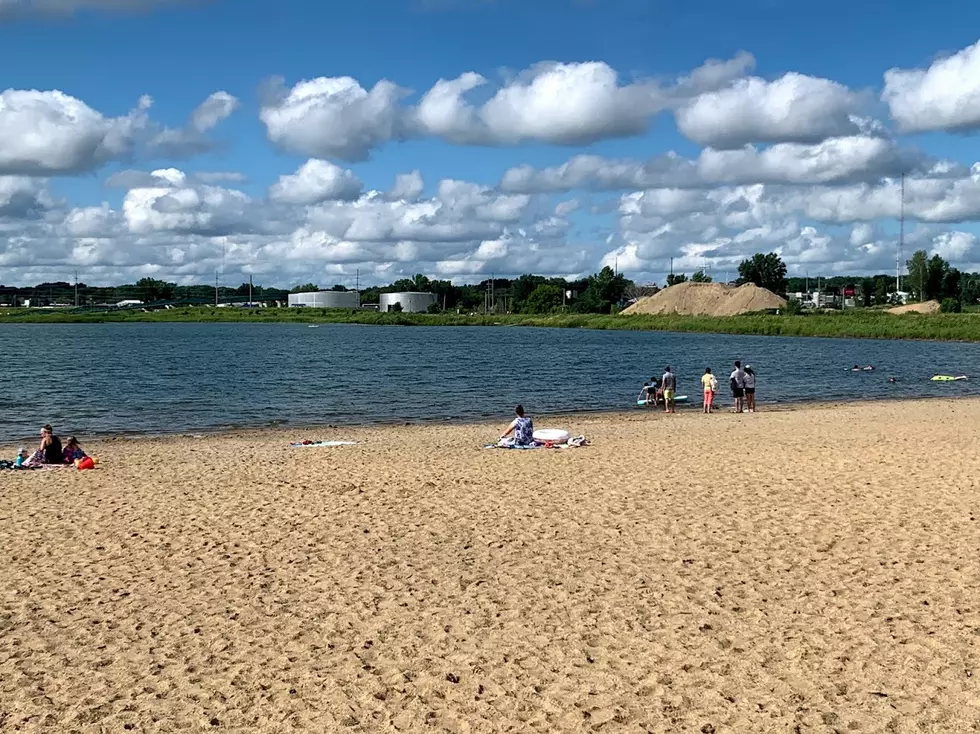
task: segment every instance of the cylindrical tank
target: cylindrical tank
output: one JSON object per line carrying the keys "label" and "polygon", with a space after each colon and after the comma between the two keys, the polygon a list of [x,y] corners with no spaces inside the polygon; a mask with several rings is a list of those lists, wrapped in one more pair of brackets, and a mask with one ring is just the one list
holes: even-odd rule
{"label": "cylindrical tank", "polygon": [[359,299],[359,293],[355,291],[319,291],[315,292],[288,294],[288,306],[293,307],[300,306],[318,308],[358,308],[360,304]]}
{"label": "cylindrical tank", "polygon": [[384,293],[380,294],[380,312],[389,312],[396,303],[401,305],[401,311],[408,313],[423,313],[427,311],[430,305],[436,303],[437,299],[436,295],[432,293],[416,292],[397,292],[393,293]]}

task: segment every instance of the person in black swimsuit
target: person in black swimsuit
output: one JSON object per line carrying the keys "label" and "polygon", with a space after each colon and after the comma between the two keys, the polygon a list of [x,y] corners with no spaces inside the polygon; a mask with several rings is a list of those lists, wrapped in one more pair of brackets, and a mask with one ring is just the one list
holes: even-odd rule
{"label": "person in black swimsuit", "polygon": [[30,466],[35,466],[43,464],[57,464],[59,465],[64,463],[63,451],[61,441],[54,433],[50,424],[45,424],[41,430],[41,440],[38,448],[26,463]]}

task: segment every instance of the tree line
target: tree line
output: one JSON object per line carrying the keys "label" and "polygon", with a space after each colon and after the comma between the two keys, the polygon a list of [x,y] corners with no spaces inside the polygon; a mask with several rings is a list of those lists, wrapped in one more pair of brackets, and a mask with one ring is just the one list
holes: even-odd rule
{"label": "tree line", "polygon": [[[514,279],[500,278],[487,279],[475,284],[456,284],[419,274],[381,286],[361,288],[361,304],[379,303],[381,293],[407,291],[429,292],[437,295],[432,311],[484,312],[542,314],[565,312],[607,314],[642,296],[657,293],[657,285],[640,286],[608,266],[585,278],[572,279],[525,274]],[[29,299],[32,306],[75,305],[77,295],[79,307],[113,305],[128,299],[148,303],[215,303],[214,285],[183,285],[146,277],[132,284],[100,287],[64,282],[47,282],[24,288],[0,286],[0,304],[15,305]],[[913,300],[940,300],[944,311],[957,311],[980,300],[980,273],[962,273],[938,255],[929,256],[926,251],[916,251],[907,262],[908,275],[903,276],[903,289],[911,292]],[[758,253],[739,263],[737,284],[751,283],[784,296],[815,286],[817,278],[787,277],[787,267],[777,253]],[[868,277],[840,276],[819,279],[821,290],[828,292],[854,287],[863,306],[888,305],[896,302],[894,275],[880,274]],[[287,290],[244,283],[234,288],[221,286],[216,290],[219,302],[269,301],[286,302],[288,294],[323,290],[352,291],[341,283],[323,287],[310,281]],[[665,280],[666,287],[687,281],[712,283],[712,276],[699,269],[689,277],[684,273],[670,273]]]}

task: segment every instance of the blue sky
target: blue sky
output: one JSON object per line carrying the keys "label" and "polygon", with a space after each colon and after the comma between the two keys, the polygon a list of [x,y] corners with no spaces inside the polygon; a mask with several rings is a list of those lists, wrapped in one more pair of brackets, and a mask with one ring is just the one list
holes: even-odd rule
{"label": "blue sky", "polygon": [[[65,207],[92,207],[105,201],[118,210],[127,191],[103,186],[113,171],[177,167],[184,171],[235,171],[248,179],[234,187],[259,200],[279,176],[292,173],[311,156],[304,150],[284,150],[272,143],[259,117],[261,84],[273,76],[283,77],[287,89],[305,78],[352,76],[367,90],[383,78],[415,92],[404,101],[412,105],[437,81],[475,70],[493,83],[470,93],[474,103],[485,101],[510,75],[547,60],[565,63],[600,61],[618,71],[620,84],[651,78],[674,80],[711,59],[730,59],[743,50],[755,56],[753,75],[771,81],[788,72],[829,79],[868,97],[863,112],[888,124],[888,107],[879,99],[884,71],[894,67],[923,69],[944,55],[957,53],[977,42],[980,5],[946,0],[934,3],[831,0],[820,4],[767,0],[680,2],[676,0],[537,0],[532,3],[503,0],[377,0],[348,4],[299,1],[217,0],[209,3],[161,4],[133,14],[83,8],[64,18],[35,13],[0,23],[0,68],[6,69],[3,86],[21,90],[62,90],[108,118],[126,115],[144,94],[154,99],[149,115],[156,124],[178,129],[205,97],[220,89],[239,99],[239,108],[211,132],[214,150],[180,161],[150,154],[104,161],[77,174],[48,176],[46,186]],[[669,110],[652,116],[646,132],[576,145],[529,142],[513,145],[454,144],[436,136],[374,145],[368,161],[331,161],[351,169],[368,189],[388,189],[396,174],[419,169],[426,181],[425,196],[432,195],[440,179],[453,178],[495,187],[507,169],[521,165],[543,168],[560,165],[577,153],[641,161],[671,151],[695,159],[703,148],[680,133]],[[942,129],[904,136],[891,124],[895,144],[969,165],[976,159],[972,136]],[[569,247],[591,247],[604,231],[621,239],[614,216],[589,214],[585,205],[570,216]],[[614,206],[624,190],[548,195],[548,205],[572,198]],[[21,274],[35,277],[40,264],[16,260]],[[956,222],[957,231],[974,232],[971,220]],[[779,140],[759,140],[752,145],[778,144]],[[598,264],[599,251],[585,267]]]}

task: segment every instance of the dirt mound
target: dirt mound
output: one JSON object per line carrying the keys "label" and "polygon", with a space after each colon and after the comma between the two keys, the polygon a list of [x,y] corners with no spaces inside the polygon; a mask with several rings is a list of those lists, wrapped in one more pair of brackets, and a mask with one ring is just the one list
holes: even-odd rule
{"label": "dirt mound", "polygon": [[924,302],[900,306],[888,309],[888,313],[896,314],[917,313],[930,314],[940,312],[940,305],[938,301],[932,300]]}
{"label": "dirt mound", "polygon": [[751,284],[747,284],[734,288],[718,283],[698,283],[689,281],[669,287],[652,296],[643,298],[623,311],[622,314],[670,314],[693,315],[728,316],[786,307],[787,301],[770,291]]}

